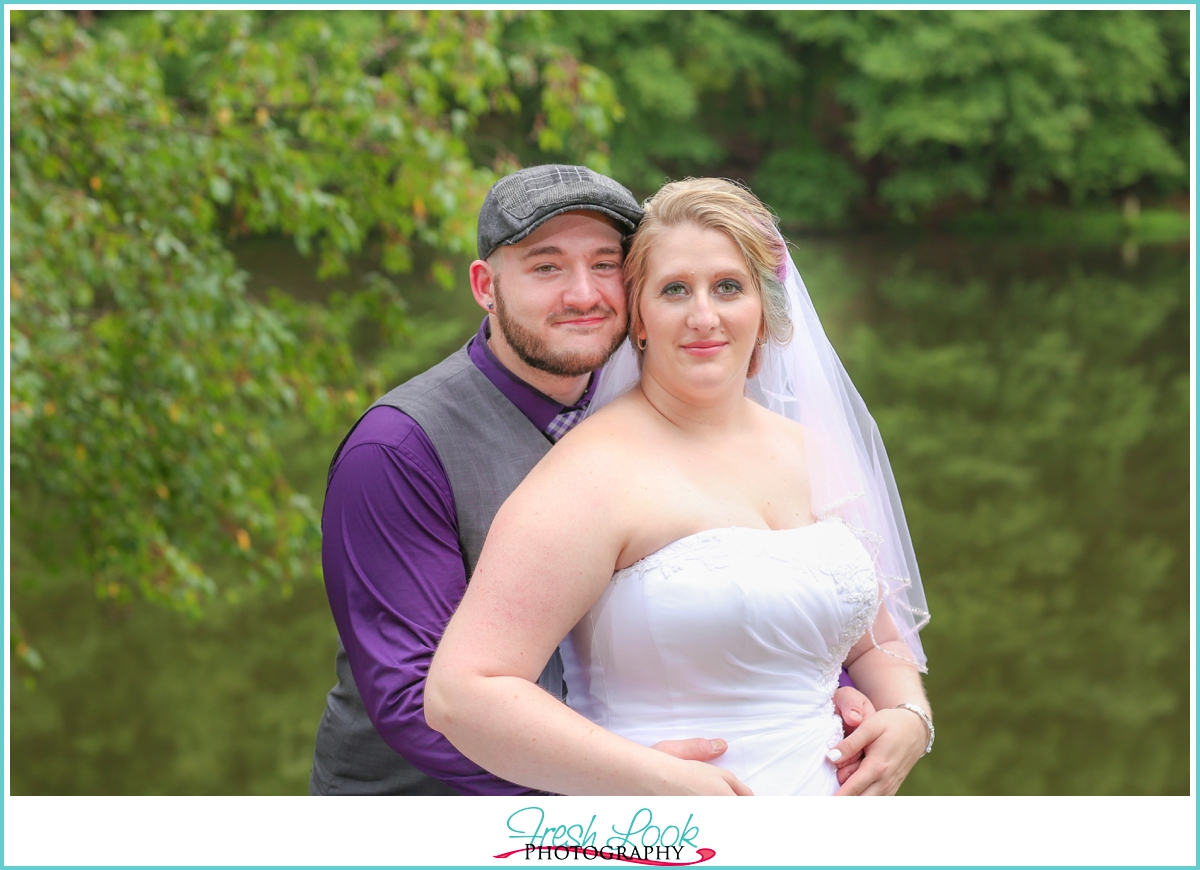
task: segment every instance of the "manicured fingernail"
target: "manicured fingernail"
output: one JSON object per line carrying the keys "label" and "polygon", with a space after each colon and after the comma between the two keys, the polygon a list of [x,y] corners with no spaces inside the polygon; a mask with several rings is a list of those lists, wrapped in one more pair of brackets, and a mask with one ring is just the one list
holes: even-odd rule
{"label": "manicured fingernail", "polygon": [[831,763],[835,763],[842,758],[842,752],[835,748],[829,751],[826,755],[826,757]]}
{"label": "manicured fingernail", "polygon": [[857,722],[861,720],[862,716],[860,712],[856,710],[851,710],[847,712],[847,719],[851,721]]}
{"label": "manicured fingernail", "polygon": [[714,752],[723,752],[726,748],[726,741],[722,739],[710,739],[711,750]]}

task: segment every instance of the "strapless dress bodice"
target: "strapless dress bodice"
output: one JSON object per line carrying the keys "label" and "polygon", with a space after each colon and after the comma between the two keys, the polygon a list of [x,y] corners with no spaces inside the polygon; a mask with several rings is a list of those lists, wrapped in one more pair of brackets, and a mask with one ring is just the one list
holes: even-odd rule
{"label": "strapless dress bodice", "polygon": [[878,589],[870,556],[848,527],[833,519],[794,529],[720,528],[686,536],[618,572],[562,646],[569,705],[591,721],[645,746],[668,738],[723,737],[730,747],[716,763],[730,770],[758,794],[830,794],[838,788],[834,769],[823,756],[843,735],[831,700],[847,653],[873,622],[878,602]]}

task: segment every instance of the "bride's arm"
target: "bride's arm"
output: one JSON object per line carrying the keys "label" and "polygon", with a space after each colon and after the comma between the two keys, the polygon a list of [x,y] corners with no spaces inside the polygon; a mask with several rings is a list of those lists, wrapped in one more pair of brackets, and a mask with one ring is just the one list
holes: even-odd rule
{"label": "bride's arm", "polygon": [[578,438],[564,440],[528,477],[497,513],[464,599],[449,624],[432,663],[425,687],[425,717],[430,726],[445,735],[464,755],[500,777],[527,786],[561,794],[722,794],[749,793],[730,773],[702,762],[684,761],[621,738],[588,721],[539,688],[534,681],[561,640],[594,603],[608,583],[627,536],[631,502],[637,493],[613,484],[625,475],[620,458],[583,450]]}
{"label": "bride's arm", "polygon": [[931,709],[923,690],[919,674],[886,609],[881,607],[873,630],[874,641],[869,633],[857,643],[848,657],[846,667],[857,687],[867,695],[877,711],[835,748],[843,764],[865,750],[865,757],[857,771],[842,785],[837,794],[895,794],[910,770],[924,753],[930,737],[924,721],[913,711],[896,706],[907,703],[917,706],[931,716]]}

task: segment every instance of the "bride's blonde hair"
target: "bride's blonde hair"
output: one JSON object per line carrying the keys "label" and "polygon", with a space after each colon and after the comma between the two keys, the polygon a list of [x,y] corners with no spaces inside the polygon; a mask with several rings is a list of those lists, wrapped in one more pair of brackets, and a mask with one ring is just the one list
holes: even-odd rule
{"label": "bride's blonde hair", "polygon": [[[645,283],[649,248],[656,237],[665,229],[687,226],[718,230],[726,234],[738,248],[749,268],[762,306],[762,322],[766,339],[782,344],[790,340],[792,329],[783,282],[786,276],[787,254],[786,244],[778,231],[775,216],[746,188],[724,178],[699,178],[668,183],[643,204],[645,214],[634,236],[623,266],[623,274],[628,296],[629,325],[628,332],[640,364],[643,351],[637,347],[637,337],[643,327],[639,306]],[[759,367],[759,350],[756,346],[750,360],[748,376],[756,374]]]}

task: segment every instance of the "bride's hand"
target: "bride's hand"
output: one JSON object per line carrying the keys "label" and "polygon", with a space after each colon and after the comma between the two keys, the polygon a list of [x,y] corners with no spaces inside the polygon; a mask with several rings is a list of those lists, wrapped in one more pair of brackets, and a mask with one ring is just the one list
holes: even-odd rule
{"label": "bride's hand", "polygon": [[921,720],[907,710],[881,710],[869,718],[850,735],[833,748],[842,754],[834,764],[840,767],[853,763],[861,751],[864,756],[856,772],[846,780],[835,795],[894,795],[911,769],[922,756],[928,741],[928,734]]}
{"label": "bride's hand", "polygon": [[[848,735],[854,732],[865,720],[876,712],[872,702],[857,688],[850,686],[843,686],[835,690],[833,698],[836,711],[842,720],[844,734]],[[838,765],[837,777],[840,784],[844,784],[849,777],[858,769],[863,757],[861,752]]]}

